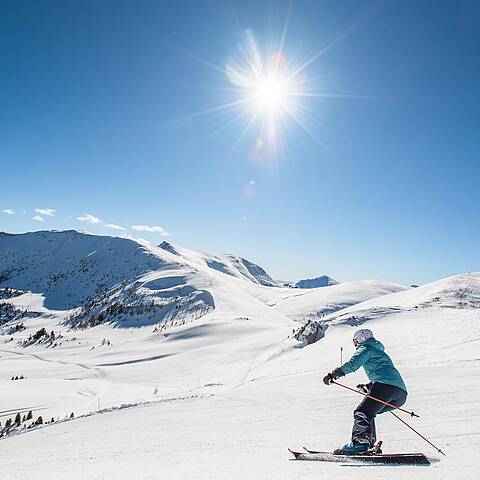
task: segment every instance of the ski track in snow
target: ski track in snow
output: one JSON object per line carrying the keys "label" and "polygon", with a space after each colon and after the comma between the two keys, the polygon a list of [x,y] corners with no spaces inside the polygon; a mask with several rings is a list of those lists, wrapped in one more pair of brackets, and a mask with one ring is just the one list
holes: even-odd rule
{"label": "ski track in snow", "polygon": [[64,365],[74,365],[86,370],[91,370],[95,371],[98,375],[98,379],[106,379],[107,377],[106,373],[98,367],[92,367],[82,363],[73,362],[69,362],[57,359],[53,360],[48,359],[41,356],[37,354],[26,352],[22,352],[3,349],[0,349],[0,352],[7,353],[15,355],[24,356],[30,356],[35,358],[43,362],[52,363],[56,363]]}

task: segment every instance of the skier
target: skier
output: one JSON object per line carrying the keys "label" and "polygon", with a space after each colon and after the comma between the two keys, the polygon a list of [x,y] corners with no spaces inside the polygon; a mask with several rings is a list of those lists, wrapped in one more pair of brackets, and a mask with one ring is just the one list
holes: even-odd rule
{"label": "skier", "polygon": [[[351,359],[325,376],[322,381],[328,386],[334,380],[353,372],[363,367],[370,381],[368,385],[358,384],[357,388],[362,389],[374,397],[398,407],[402,406],[405,402],[407,397],[407,389],[401,376],[390,358],[384,351],[384,346],[374,338],[372,331],[368,329],[360,329],[354,333],[353,342],[356,350]],[[351,455],[364,453],[374,446],[376,442],[375,416],[394,409],[370,398],[366,397],[354,411],[354,422],[351,443],[347,444],[334,452],[338,454]]]}

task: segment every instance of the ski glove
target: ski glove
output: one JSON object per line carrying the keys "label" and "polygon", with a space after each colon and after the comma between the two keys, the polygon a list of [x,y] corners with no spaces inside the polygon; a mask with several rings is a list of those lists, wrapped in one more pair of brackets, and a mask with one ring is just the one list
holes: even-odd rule
{"label": "ski glove", "polygon": [[329,373],[323,378],[323,382],[327,385],[328,385],[333,381],[331,380],[335,380],[345,375],[341,368],[336,368],[330,373]]}

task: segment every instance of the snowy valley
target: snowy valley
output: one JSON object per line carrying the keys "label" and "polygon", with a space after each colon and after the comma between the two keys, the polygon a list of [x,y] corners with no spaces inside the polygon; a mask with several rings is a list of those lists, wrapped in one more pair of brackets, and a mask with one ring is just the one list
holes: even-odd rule
{"label": "snowy valley", "polygon": [[[322,376],[340,364],[340,346],[344,358],[353,353],[352,334],[358,325],[367,325],[384,344],[403,373],[409,388],[408,403],[422,418],[408,420],[448,454],[440,460],[436,452],[388,414],[379,418],[378,425],[386,451],[423,451],[434,463],[420,472],[422,478],[476,479],[480,465],[473,451],[480,446],[480,409],[478,379],[480,375],[480,273],[464,273],[415,288],[381,280],[338,283],[327,275],[286,285],[271,278],[263,268],[236,255],[199,252],[166,242],[156,246],[132,239],[90,235],[72,231],[46,231],[23,234],[0,233],[0,346],[2,405],[0,412],[4,479],[175,478],[259,479],[328,478],[365,478],[365,469],[290,460],[287,447],[333,449],[349,439],[352,412],[360,396],[322,383]],[[389,479],[420,478],[413,467],[389,467]],[[364,379],[364,373],[358,372],[342,380],[352,387]],[[386,478],[385,469],[368,468],[369,478]]]}

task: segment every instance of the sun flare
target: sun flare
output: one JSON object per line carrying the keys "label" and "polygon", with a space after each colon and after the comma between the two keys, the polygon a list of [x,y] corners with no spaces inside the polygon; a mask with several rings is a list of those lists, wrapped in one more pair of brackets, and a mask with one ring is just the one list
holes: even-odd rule
{"label": "sun flare", "polygon": [[294,62],[288,60],[284,52],[283,38],[278,50],[266,54],[262,54],[251,30],[245,30],[244,35],[244,40],[239,46],[236,54],[231,56],[226,63],[225,72],[232,87],[234,101],[225,108],[237,109],[238,113],[237,118],[246,118],[246,125],[239,137],[237,143],[243,140],[250,140],[255,137],[255,157],[270,158],[275,158],[285,133],[289,125],[291,119],[311,135],[316,138],[311,128],[307,125],[309,117],[309,109],[306,105],[308,96],[315,96],[315,89],[310,86],[305,71],[308,62],[299,66]]}
{"label": "sun flare", "polygon": [[201,115],[214,114],[220,119],[218,128],[208,135],[205,141],[209,141],[237,122],[243,122],[244,126],[238,135],[231,149],[242,143],[251,143],[248,148],[249,156],[256,162],[266,162],[277,157],[279,150],[286,145],[295,125],[299,127],[325,149],[324,143],[317,137],[317,131],[320,125],[317,100],[325,98],[354,98],[354,96],[327,92],[322,76],[312,76],[308,71],[309,67],[342,38],[335,41],[308,57],[295,53],[295,48],[286,48],[286,34],[290,12],[287,18],[279,43],[273,40],[267,41],[269,49],[259,50],[253,30],[244,30],[237,46],[227,58],[224,66],[219,66],[196,56],[194,58],[226,76],[229,83],[228,87],[220,89],[224,97],[224,102],[186,117],[188,119]]}
{"label": "sun flare", "polygon": [[252,94],[252,100],[257,109],[262,110],[268,110],[272,111],[282,107],[288,95],[288,90],[285,84],[281,80],[274,78],[261,79],[254,87]]}

